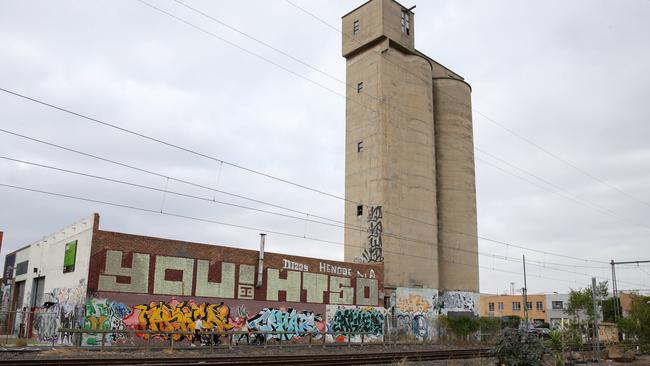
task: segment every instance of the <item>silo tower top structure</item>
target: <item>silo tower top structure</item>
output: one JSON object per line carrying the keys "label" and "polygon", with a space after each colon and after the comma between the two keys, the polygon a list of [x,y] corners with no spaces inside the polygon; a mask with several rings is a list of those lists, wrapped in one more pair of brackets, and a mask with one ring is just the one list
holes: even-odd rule
{"label": "silo tower top structure", "polygon": [[342,17],[342,54],[346,59],[347,98],[346,107],[346,141],[345,222],[347,227],[345,237],[345,259],[349,261],[384,263],[386,296],[394,288],[404,287],[479,292],[478,274],[476,200],[471,103],[471,88],[459,75],[415,49],[415,17],[413,11],[393,0],[370,0]]}

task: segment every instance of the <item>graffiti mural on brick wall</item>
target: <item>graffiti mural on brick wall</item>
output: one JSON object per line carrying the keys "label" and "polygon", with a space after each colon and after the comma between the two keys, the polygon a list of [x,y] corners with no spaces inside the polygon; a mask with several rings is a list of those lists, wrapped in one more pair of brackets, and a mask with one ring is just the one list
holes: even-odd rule
{"label": "graffiti mural on brick wall", "polygon": [[[314,341],[320,339],[326,331],[343,333],[334,337],[328,335],[328,341],[347,341],[344,332],[368,332],[364,341],[383,340],[384,316],[384,308],[330,305],[326,309],[326,316],[309,310],[299,310],[289,307],[265,308],[255,313],[250,313],[244,304],[232,309],[224,303],[199,303],[192,301],[180,301],[173,298],[168,302],[153,302],[149,304],[140,304],[130,307],[120,302],[116,302],[105,299],[89,298],[85,304],[85,314],[82,318],[83,328],[93,330],[133,330],[136,337],[146,340],[168,340],[170,335],[165,332],[185,332],[189,334],[172,334],[174,341],[193,340],[197,319],[201,319],[203,329],[223,332],[228,331],[250,332],[234,338],[235,342],[245,341],[249,343],[258,344],[272,340],[301,342],[309,333]],[[101,341],[101,333],[84,336],[83,345],[99,345]],[[104,340],[106,345],[117,343],[127,336],[119,334],[107,333]],[[254,332],[288,332],[288,333],[261,335]],[[350,340],[357,343],[361,340],[360,336],[355,336]],[[137,332],[145,330],[162,333],[154,335],[144,332]]]}
{"label": "graffiti mural on brick wall", "polygon": [[[204,328],[219,331],[227,331],[234,328],[230,321],[230,308],[224,304],[196,303],[192,301],[179,301],[173,298],[169,303],[162,302],[134,305],[131,313],[123,318],[124,325],[129,329],[140,330],[147,330],[155,332],[194,332],[197,319],[201,319]],[[172,334],[173,340],[193,339],[193,335]],[[137,335],[145,339],[149,339],[150,335],[146,333],[138,333]],[[156,338],[169,339],[167,334],[152,336]]]}
{"label": "graffiti mural on brick wall", "polygon": [[456,315],[460,314],[473,315],[478,315],[479,293],[456,291],[449,291],[442,294],[439,299],[440,305],[440,313],[446,315]]}
{"label": "graffiti mural on brick wall", "polygon": [[384,260],[383,254],[382,233],[383,229],[382,224],[382,206],[369,207],[369,212],[367,220],[368,224],[368,231],[367,246],[362,253],[363,262],[383,262]]}
{"label": "graffiti mural on brick wall", "polygon": [[289,340],[303,336],[305,332],[314,333],[320,333],[326,331],[326,325],[324,320],[322,314],[316,314],[310,311],[297,311],[292,308],[282,307],[278,309],[274,308],[266,308],[262,310],[255,316],[249,319],[247,323],[248,329],[254,331],[259,331],[296,332],[291,334],[266,335],[267,339],[276,338],[276,339]]}
{"label": "graffiti mural on brick wall", "polygon": [[66,288],[54,288],[51,293],[44,294],[44,302],[43,307],[35,310],[34,315],[34,320],[32,328],[34,338],[47,342],[54,342],[64,344],[73,344],[72,334],[68,332],[60,333],[57,331],[61,328],[78,328],[83,318],[85,293],[85,285],[83,283],[78,287]]}
{"label": "graffiti mural on brick wall", "polygon": [[[342,332],[338,335],[335,334],[331,340],[339,342],[347,341],[347,337],[342,333],[349,332],[364,332],[369,334],[364,337],[365,341],[382,340],[384,333],[384,326],[385,312],[384,308],[347,306],[333,306],[331,305],[327,307],[327,328],[329,332]],[[352,337],[351,341],[356,342],[361,342],[361,336],[357,335]]]}
{"label": "graffiti mural on brick wall", "polygon": [[409,337],[413,336],[419,340],[428,340],[437,336],[436,326],[436,322],[438,314],[438,290],[434,289],[412,288],[397,288],[396,293],[395,316],[392,331],[397,336],[405,336]]}
{"label": "graffiti mural on brick wall", "polygon": [[[112,302],[106,299],[89,298],[85,304],[85,312],[83,320],[83,329],[90,330],[126,330],[123,319],[131,313],[131,309],[126,305],[120,302]],[[90,345],[96,345],[101,344],[102,334],[97,333],[93,334],[85,334],[83,338],[83,344]],[[126,334],[120,333],[109,333],[104,336],[104,343],[109,345],[121,338],[126,338]]]}

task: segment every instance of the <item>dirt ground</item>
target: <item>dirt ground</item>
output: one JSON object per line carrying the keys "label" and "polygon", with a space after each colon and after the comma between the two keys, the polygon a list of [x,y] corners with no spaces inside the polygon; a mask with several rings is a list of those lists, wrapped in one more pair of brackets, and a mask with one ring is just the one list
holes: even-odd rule
{"label": "dirt ground", "polygon": [[[445,349],[462,348],[457,347],[410,345],[396,346],[388,348],[378,345],[370,345],[362,347],[331,346],[324,348],[316,346],[310,348],[304,347],[284,347],[270,346],[266,348],[255,346],[236,347],[231,350],[226,347],[216,348],[211,352],[208,348],[173,350],[166,349],[152,350],[130,350],[126,351],[110,350],[103,351],[95,350],[83,350],[67,347],[52,349],[44,348],[38,351],[33,351],[34,347],[24,347],[31,352],[17,352],[8,348],[0,349],[0,356],[4,359],[12,359],[19,360],[25,358],[30,359],[42,357],[48,359],[67,358],[72,356],[81,358],[88,357],[97,358],[130,357],[145,357],[158,358],[204,356],[208,355],[225,357],[243,355],[272,355],[290,352],[294,354],[316,354],[358,352],[380,352],[388,350],[417,351],[424,348]],[[419,362],[403,361],[391,364],[391,366],[423,365],[480,366],[487,365],[492,366],[496,364],[495,360],[490,358],[444,361],[429,361]],[[628,363],[621,363],[610,361],[602,362],[598,365],[616,366],[614,365],[650,366],[650,355],[638,356],[634,362]],[[596,365],[594,362],[583,365]],[[547,363],[552,366],[552,361]]]}

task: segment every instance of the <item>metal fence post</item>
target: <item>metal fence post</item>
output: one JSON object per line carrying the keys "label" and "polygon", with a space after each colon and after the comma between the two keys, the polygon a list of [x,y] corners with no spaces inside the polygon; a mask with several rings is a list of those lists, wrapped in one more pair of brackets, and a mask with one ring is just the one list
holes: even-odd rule
{"label": "metal fence post", "polygon": [[322,347],[325,348],[326,341],[327,331],[323,333],[322,342]]}
{"label": "metal fence post", "polygon": [[173,334],[170,334],[170,350],[174,351],[173,350],[174,346],[174,339]]}
{"label": "metal fence post", "polygon": [[348,348],[352,347],[351,346],[351,336],[352,338],[351,332],[348,332]]}
{"label": "metal fence post", "polygon": [[103,351],[104,349],[106,333],[102,332],[101,335],[101,350]]}
{"label": "metal fence post", "polygon": [[364,343],[364,337],[365,333],[362,333],[361,336],[361,347],[363,347]]}
{"label": "metal fence post", "polygon": [[312,332],[309,332],[308,335],[309,339],[308,337],[308,347],[311,348],[312,344]]}

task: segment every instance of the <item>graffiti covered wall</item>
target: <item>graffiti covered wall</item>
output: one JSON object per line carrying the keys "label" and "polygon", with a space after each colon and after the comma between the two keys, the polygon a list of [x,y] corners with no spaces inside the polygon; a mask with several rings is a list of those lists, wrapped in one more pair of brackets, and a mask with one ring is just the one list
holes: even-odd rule
{"label": "graffiti covered wall", "polygon": [[34,309],[34,317],[32,325],[32,337],[44,342],[52,342],[64,344],[73,344],[73,337],[71,333],[60,333],[59,328],[79,328],[79,325],[83,318],[84,310],[84,304],[86,296],[86,288],[83,284],[79,286],[71,288],[54,288],[51,293],[44,294],[44,306]]}
{"label": "graffiti covered wall", "polygon": [[434,289],[414,288],[398,288],[396,291],[396,302],[395,307],[393,332],[397,335],[411,335],[420,340],[430,340],[437,336],[437,326],[436,321],[439,313],[438,290]]}
{"label": "graffiti covered wall", "polygon": [[441,314],[450,316],[459,315],[473,315],[475,316],[479,314],[479,300],[480,296],[478,293],[459,291],[447,291],[441,295],[439,300],[440,304]]}
{"label": "graffiti covered wall", "polygon": [[[275,331],[289,333],[263,336],[252,333],[240,341],[254,343],[277,340],[290,341],[301,341],[306,332],[312,333],[312,339],[321,339],[324,331],[339,332],[343,334],[328,337],[326,341],[347,341],[345,332],[368,332],[367,341],[384,339],[384,309],[378,306],[383,303],[383,266],[322,260],[311,258],[265,253],[264,265],[261,286],[257,286],[257,251],[182,242],[95,230],[93,237],[87,299],[82,325],[85,329],[114,330],[133,330],[138,338],[148,340],[149,334],[140,331],[171,332],[176,331],[193,332],[199,318],[204,328],[220,331]],[[98,344],[101,340],[99,334],[83,337],[86,345]],[[104,338],[107,344],[119,343],[121,337],[117,333]],[[193,334],[175,334],[175,340],[193,340]],[[169,335],[162,334],[151,338],[158,340],[168,339]],[[350,341],[361,341],[359,335]]]}
{"label": "graffiti covered wall", "polygon": [[397,288],[395,308],[391,330],[391,334],[398,336],[414,337],[418,340],[431,340],[437,338],[440,334],[438,319],[440,315],[453,316],[478,316],[479,293],[452,291],[441,293],[437,289],[414,288]]}

